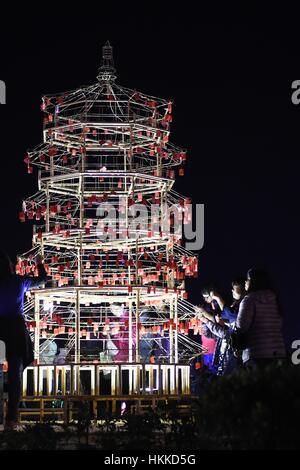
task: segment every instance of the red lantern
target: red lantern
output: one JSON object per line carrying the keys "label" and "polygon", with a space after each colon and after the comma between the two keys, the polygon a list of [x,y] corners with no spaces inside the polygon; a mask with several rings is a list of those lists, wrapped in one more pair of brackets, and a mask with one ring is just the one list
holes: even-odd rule
{"label": "red lantern", "polygon": [[156,107],[156,102],[153,100],[147,100],[145,103],[146,106],[153,109],[154,108]]}
{"label": "red lantern", "polygon": [[140,101],[141,99],[141,97],[139,93],[135,92],[132,97],[132,99],[136,101]]}
{"label": "red lantern", "polygon": [[20,212],[19,213],[19,218],[20,222],[25,222],[26,218],[26,216],[24,212],[22,211]]}
{"label": "red lantern", "polygon": [[48,153],[50,157],[51,157],[55,156],[57,152],[57,148],[54,146],[52,147],[50,147]]}

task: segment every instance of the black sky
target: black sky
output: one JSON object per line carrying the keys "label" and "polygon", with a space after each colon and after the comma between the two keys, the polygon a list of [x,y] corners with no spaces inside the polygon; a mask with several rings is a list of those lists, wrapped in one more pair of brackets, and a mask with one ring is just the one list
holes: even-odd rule
{"label": "black sky", "polygon": [[194,11],[194,2],[186,2],[186,6],[166,8],[165,2],[128,3],[121,8],[114,2],[104,8],[100,3],[78,7],[68,12],[57,6],[51,10],[8,12],[2,20],[0,79],[5,80],[7,88],[7,104],[0,107],[1,180],[0,185],[1,245],[13,256],[31,248],[31,224],[19,224],[18,217],[22,198],[37,191],[37,175],[27,175],[23,159],[27,150],[42,142],[42,117],[39,106],[41,94],[59,92],[95,82],[103,44],[108,38],[113,46],[119,84],[153,95],[174,100],[174,108],[171,141],[189,150],[185,177],[178,179],[174,189],[205,205],[205,245],[199,254],[199,279],[188,282],[191,301],[197,302],[201,285],[213,279],[224,292],[229,292],[231,278],[244,273],[252,266],[264,267],[270,271],[283,303],[285,314],[285,328],[287,344],[300,336],[300,325],[298,301],[299,239],[299,158],[300,108],[291,103],[291,82],[300,78],[300,28],[277,15],[275,20],[251,11],[241,12],[238,17],[215,12]]}

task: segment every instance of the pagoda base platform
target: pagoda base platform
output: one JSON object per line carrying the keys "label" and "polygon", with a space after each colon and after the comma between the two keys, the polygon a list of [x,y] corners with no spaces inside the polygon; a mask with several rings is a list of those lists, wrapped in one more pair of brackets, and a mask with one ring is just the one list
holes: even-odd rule
{"label": "pagoda base platform", "polygon": [[[63,396],[60,395],[56,396],[25,397],[22,402],[22,406],[19,410],[19,421],[23,424],[40,422],[61,423],[69,424],[73,422],[77,422],[83,412],[89,411],[90,418],[95,422],[99,422],[108,417],[116,416],[121,418],[126,414],[143,414],[152,411],[160,411],[164,417],[168,418],[168,413],[172,413],[176,412],[178,416],[190,413],[192,404],[194,397],[187,395],[177,395],[161,396],[153,395],[134,397],[132,395],[122,396],[93,396],[89,395],[75,396]],[[126,407],[124,410],[124,403]]]}

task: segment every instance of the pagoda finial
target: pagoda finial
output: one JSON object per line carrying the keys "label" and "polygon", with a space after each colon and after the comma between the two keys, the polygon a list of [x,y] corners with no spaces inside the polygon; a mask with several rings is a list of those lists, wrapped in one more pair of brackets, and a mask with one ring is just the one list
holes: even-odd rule
{"label": "pagoda finial", "polygon": [[99,69],[99,73],[97,77],[99,81],[113,81],[117,78],[115,74],[116,70],[114,66],[113,51],[113,49],[108,40],[105,45],[102,48],[102,61],[101,65]]}

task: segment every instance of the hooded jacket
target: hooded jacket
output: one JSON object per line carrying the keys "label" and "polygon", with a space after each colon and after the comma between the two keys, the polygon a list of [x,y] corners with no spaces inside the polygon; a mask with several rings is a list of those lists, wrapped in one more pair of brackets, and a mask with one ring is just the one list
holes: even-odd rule
{"label": "hooded jacket", "polygon": [[277,358],[281,358],[285,357],[285,348],[281,329],[282,327],[282,321],[276,296],[274,292],[270,290],[259,290],[261,291],[251,292],[245,296],[240,305],[236,323],[236,327],[246,334],[247,331],[247,349],[243,350],[242,362],[246,362],[251,359],[257,359],[262,358],[266,359]]}

